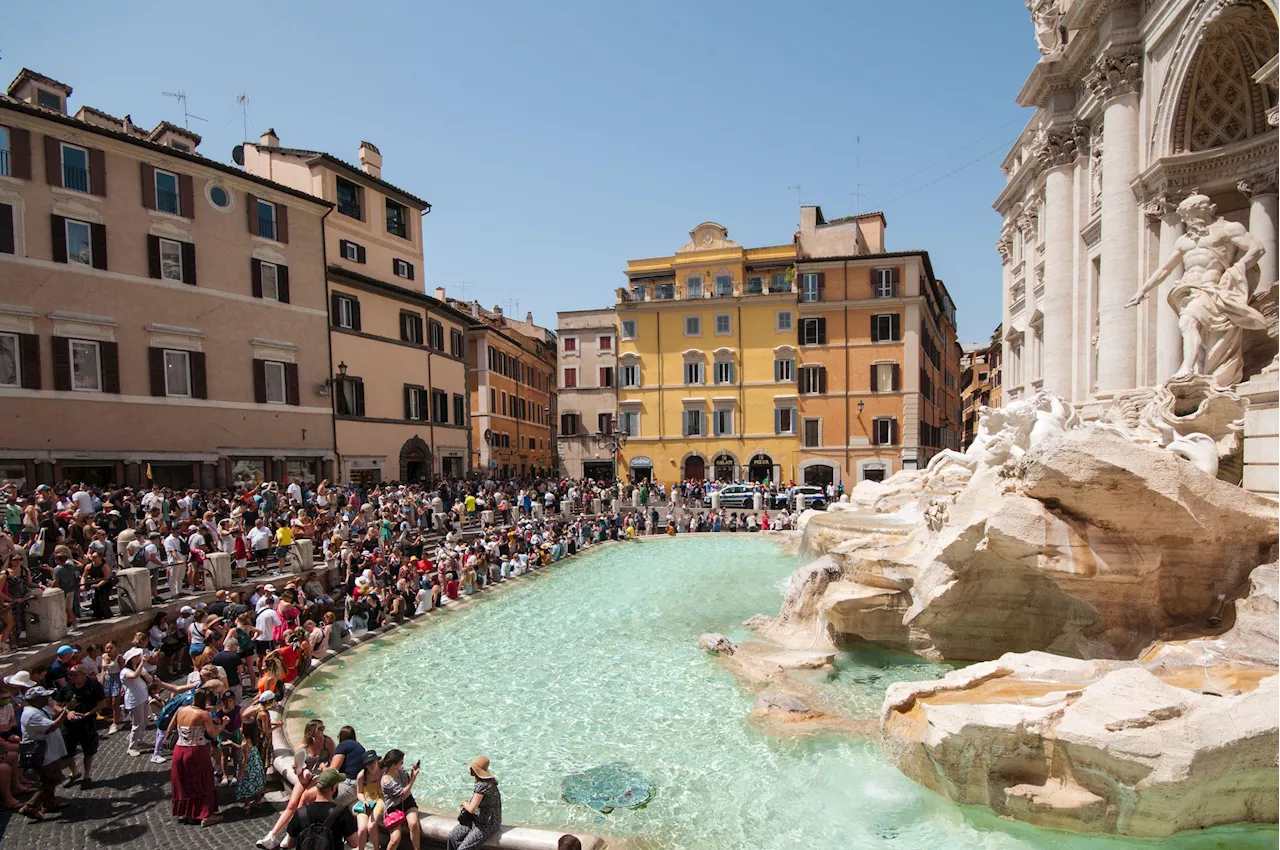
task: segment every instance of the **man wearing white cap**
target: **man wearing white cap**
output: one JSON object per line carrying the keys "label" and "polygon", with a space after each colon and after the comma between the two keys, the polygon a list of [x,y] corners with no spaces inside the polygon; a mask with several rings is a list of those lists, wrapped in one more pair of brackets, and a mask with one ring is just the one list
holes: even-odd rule
{"label": "man wearing white cap", "polygon": [[63,760],[68,753],[60,727],[68,715],[65,709],[54,714],[48,709],[49,699],[54,691],[37,685],[24,692],[26,705],[22,708],[20,720],[22,747],[34,751],[33,755],[40,763],[34,766],[39,775],[40,788],[36,795],[18,810],[21,814],[34,820],[42,820],[46,809],[59,810],[68,804],[56,802],[55,793],[61,778]]}

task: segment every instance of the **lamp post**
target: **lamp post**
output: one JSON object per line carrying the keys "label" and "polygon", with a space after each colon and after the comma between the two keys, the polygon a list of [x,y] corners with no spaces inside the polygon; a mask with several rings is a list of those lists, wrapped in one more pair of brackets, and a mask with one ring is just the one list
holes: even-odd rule
{"label": "lamp post", "polygon": [[618,480],[617,471],[618,456],[620,449],[625,447],[628,435],[618,432],[617,425],[617,417],[615,416],[609,419],[609,431],[596,434],[597,448],[606,448],[610,451],[615,482]]}

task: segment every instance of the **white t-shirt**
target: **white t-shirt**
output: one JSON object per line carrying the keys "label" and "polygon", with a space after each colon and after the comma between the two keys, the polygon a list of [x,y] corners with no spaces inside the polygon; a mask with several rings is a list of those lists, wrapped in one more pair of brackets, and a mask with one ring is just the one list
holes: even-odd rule
{"label": "white t-shirt", "polygon": [[148,512],[162,507],[162,496],[154,492],[147,492],[142,498],[142,504]]}
{"label": "white t-shirt", "polygon": [[267,549],[274,537],[273,533],[264,527],[255,526],[248,533],[250,544],[255,551],[262,551]]}
{"label": "white t-shirt", "polygon": [[281,624],[280,618],[273,608],[267,607],[260,611],[257,616],[255,624],[260,633],[259,640],[271,640],[276,628]]}
{"label": "white t-shirt", "polygon": [[93,500],[91,494],[83,490],[78,490],[71,495],[71,500],[75,503],[78,516],[90,515],[94,513]]}
{"label": "white t-shirt", "polygon": [[168,563],[173,564],[185,563],[186,557],[181,550],[181,544],[179,538],[172,533],[164,539],[163,544],[165,550]]}
{"label": "white t-shirt", "polygon": [[302,489],[296,482],[292,482],[288,485],[287,490],[288,496],[293,500],[300,503],[303,499]]}
{"label": "white t-shirt", "polygon": [[122,693],[122,704],[125,710],[130,710],[136,706],[144,704],[147,700],[147,686],[145,680],[140,676],[133,678],[126,676],[122,672],[121,677]]}

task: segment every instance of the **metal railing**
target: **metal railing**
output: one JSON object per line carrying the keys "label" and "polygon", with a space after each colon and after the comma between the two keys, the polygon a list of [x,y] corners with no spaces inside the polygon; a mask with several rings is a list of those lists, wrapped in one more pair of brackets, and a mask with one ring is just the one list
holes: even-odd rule
{"label": "metal railing", "polygon": [[258,219],[258,234],[263,237],[271,239],[276,239],[276,224],[273,216],[260,213]]}
{"label": "metal railing", "polygon": [[156,193],[156,209],[160,211],[176,215],[180,214],[180,206],[178,193],[174,191],[157,188]]}
{"label": "metal railing", "polygon": [[344,215],[354,218],[362,220],[362,212],[361,207],[358,203],[350,202],[346,202],[339,200],[337,207],[338,212]]}
{"label": "metal railing", "polygon": [[0,149],[0,175],[6,176],[10,175],[10,152],[5,149]]}
{"label": "metal railing", "polygon": [[63,187],[71,190],[88,193],[90,189],[89,173],[87,169],[64,164],[63,167]]}

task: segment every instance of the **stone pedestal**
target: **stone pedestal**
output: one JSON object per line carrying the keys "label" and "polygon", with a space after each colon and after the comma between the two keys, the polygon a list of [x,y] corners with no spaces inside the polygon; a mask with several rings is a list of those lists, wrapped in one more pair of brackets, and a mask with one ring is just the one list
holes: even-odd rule
{"label": "stone pedestal", "polygon": [[720,493],[718,490],[711,493],[711,510],[717,510],[720,508]]}
{"label": "stone pedestal", "polygon": [[611,507],[611,511],[616,514],[620,512],[621,508],[621,500],[616,498],[612,500]]}
{"label": "stone pedestal", "polygon": [[[61,640],[68,632],[64,592],[56,588],[46,588],[43,593],[29,600],[27,606],[29,617],[27,637],[29,643],[47,643]],[[31,622],[36,618],[39,622]]]}
{"label": "stone pedestal", "polygon": [[640,507],[640,491],[638,487],[632,491],[631,500],[633,509]]}
{"label": "stone pedestal", "polygon": [[753,509],[757,511],[761,510],[763,506],[763,494],[757,492],[753,494]]}
{"label": "stone pedestal", "polygon": [[432,515],[432,526],[435,531],[440,532],[445,532],[445,513],[436,511]]}
{"label": "stone pedestal", "polygon": [[206,567],[212,578],[212,585],[215,590],[229,589],[233,584],[232,561],[230,554],[218,552],[206,556]]}
{"label": "stone pedestal", "polygon": [[532,503],[532,515],[534,520],[541,520],[544,516],[544,508],[542,502],[539,500]]}
{"label": "stone pedestal", "polygon": [[444,513],[443,507],[444,508],[442,499],[438,496],[434,496],[431,501],[432,509],[433,513],[438,514]]}
{"label": "stone pedestal", "polygon": [[803,493],[797,493],[795,497],[796,509],[796,513],[802,513],[806,508],[806,495]]}
{"label": "stone pedestal", "polygon": [[601,513],[602,507],[602,500],[597,498],[592,500],[591,505],[591,509],[593,514],[598,515]]}
{"label": "stone pedestal", "polygon": [[1280,499],[1280,371],[1258,375],[1237,387],[1236,392],[1251,403],[1245,414],[1243,487],[1248,490],[1273,499]]}
{"label": "stone pedestal", "polygon": [[573,513],[572,501],[568,499],[563,499],[560,503],[560,508],[563,518],[567,520],[571,518]]}
{"label": "stone pedestal", "polygon": [[150,583],[150,571],[145,568],[129,568],[118,572],[119,582],[117,589],[117,594],[122,614],[140,613],[151,607],[152,597]]}
{"label": "stone pedestal", "polygon": [[299,539],[294,542],[294,553],[297,557],[286,560],[290,573],[303,574],[313,569],[314,541],[307,539]]}
{"label": "stone pedestal", "polygon": [[493,510],[485,510],[481,512],[481,520],[483,525],[488,526],[492,526],[494,523],[495,514]]}

